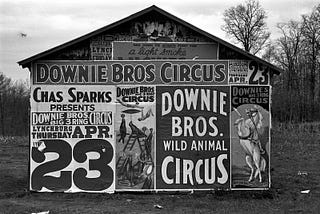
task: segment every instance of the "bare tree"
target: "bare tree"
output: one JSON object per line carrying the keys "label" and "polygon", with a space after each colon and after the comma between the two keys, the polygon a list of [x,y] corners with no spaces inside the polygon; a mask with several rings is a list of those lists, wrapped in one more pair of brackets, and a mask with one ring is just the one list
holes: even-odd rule
{"label": "bare tree", "polygon": [[0,72],[0,122],[1,130],[0,130],[2,135],[5,135],[5,123],[4,125],[5,116],[4,118],[5,113],[4,104],[6,101],[7,96],[7,92],[9,91],[11,83],[11,79],[9,78],[8,78]]}
{"label": "bare tree", "polygon": [[276,56],[276,60],[287,72],[288,78],[286,82],[288,90],[293,84],[296,78],[298,61],[302,48],[302,38],[301,23],[296,21],[290,21],[287,23],[280,23],[276,26],[280,29],[282,35],[276,42],[278,49],[278,53]]}
{"label": "bare tree", "polygon": [[290,21],[286,23],[279,23],[277,26],[281,34],[279,38],[274,41],[267,47],[263,58],[277,65],[283,69],[282,74],[274,78],[273,103],[273,109],[274,117],[281,121],[300,122],[313,121],[320,120],[320,114],[319,110],[320,102],[320,19],[320,3],[310,13],[302,16],[301,20],[295,21]]}
{"label": "bare tree", "polygon": [[29,114],[29,95],[30,97],[29,82],[27,81],[13,81],[0,72],[0,136],[7,136],[26,135],[28,134]]}
{"label": "bare tree", "polygon": [[225,24],[222,26],[222,30],[226,32],[230,37],[234,39],[236,43],[240,43],[245,50],[253,54],[257,54],[261,50],[263,49],[267,41],[270,36],[270,33],[267,28],[265,20],[267,17],[265,10],[261,6],[258,1],[254,0],[246,0],[245,4],[241,4],[230,8],[224,11],[224,20]]}
{"label": "bare tree", "polygon": [[276,58],[275,57],[277,53],[276,54],[277,50],[276,45],[273,43],[271,42],[266,45],[264,53],[262,55],[262,59],[263,59],[273,64],[277,64]]}
{"label": "bare tree", "polygon": [[[320,84],[315,81],[320,80],[320,71],[319,73],[320,63],[320,4],[316,7],[315,7],[310,15],[302,15],[302,33],[304,37],[305,48],[304,51],[304,56],[306,57],[306,61],[310,64],[310,76],[309,81],[311,101],[313,104],[312,106],[314,107],[314,104],[319,101],[320,98],[319,95],[320,88],[319,87]],[[318,70],[318,76],[315,74]],[[315,111],[315,109],[313,108],[310,110]]]}
{"label": "bare tree", "polygon": [[290,106],[287,109],[287,120],[291,121],[296,119],[297,114],[294,114],[294,110],[296,110],[300,108],[301,101],[297,100],[297,97],[304,97],[299,87],[299,73],[300,71],[299,66],[301,54],[302,46],[302,40],[301,23],[296,21],[290,21],[287,23],[280,23],[276,26],[280,29],[282,36],[276,41],[277,53],[275,57],[276,60],[284,70],[285,72],[283,75],[283,84],[286,95],[285,95],[287,102],[285,106]]}

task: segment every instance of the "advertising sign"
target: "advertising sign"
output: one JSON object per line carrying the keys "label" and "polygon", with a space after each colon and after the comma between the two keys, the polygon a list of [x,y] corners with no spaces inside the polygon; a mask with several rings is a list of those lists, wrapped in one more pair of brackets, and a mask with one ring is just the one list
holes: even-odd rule
{"label": "advertising sign", "polygon": [[270,173],[269,169],[270,163],[270,126],[271,122],[270,105],[270,100],[271,94],[269,86],[231,86],[231,102],[232,110],[230,118],[231,118],[231,136],[230,134],[232,151],[232,188],[236,189],[243,188],[256,188],[264,189],[270,187]]}
{"label": "advertising sign", "polygon": [[114,38],[112,35],[102,35],[95,37],[91,38],[90,43],[90,59],[95,60],[111,60],[112,58],[112,42]]}
{"label": "advertising sign", "polygon": [[[241,61],[239,65],[227,60],[199,61],[182,60],[140,61],[45,61],[34,64],[31,74],[30,152],[30,190],[41,192],[103,192],[112,193],[116,191],[164,191],[230,189],[266,189],[270,187],[270,126],[271,122],[270,103],[271,92],[268,76],[252,62]],[[242,84],[230,82],[231,73],[245,76],[249,81]]]}
{"label": "advertising sign", "polygon": [[125,85],[140,84],[144,85],[167,84],[195,84],[208,85],[212,84],[219,85],[224,85],[228,84],[228,60],[209,60],[205,61],[201,60],[195,61],[189,60],[163,61],[123,61],[101,61],[69,62],[40,62],[35,64],[33,76],[33,84],[68,84],[115,85]]}
{"label": "advertising sign", "polygon": [[116,106],[117,106],[115,119],[116,149],[116,167],[117,179],[116,188],[119,190],[128,190],[132,189],[139,190],[147,190],[154,189],[154,174],[155,147],[156,117],[155,112],[156,104],[155,106],[156,86],[123,86],[117,87],[116,94]]}
{"label": "advertising sign", "polygon": [[228,80],[230,85],[266,85],[270,84],[269,76],[269,72],[268,68],[257,63],[253,61],[237,60],[230,60],[229,63],[229,78]]}
{"label": "advertising sign", "polygon": [[216,43],[183,43],[161,42],[156,43],[152,42],[121,42],[113,41],[113,60],[152,60],[167,59],[206,59],[217,60],[218,46]]}
{"label": "advertising sign", "polygon": [[157,131],[156,154],[157,189],[200,189],[227,188],[230,186],[229,181],[230,149],[229,136],[229,88],[225,86],[206,86],[202,87],[196,86],[187,86],[173,87],[159,86],[157,89]]}
{"label": "advertising sign", "polygon": [[37,191],[53,191],[76,192],[80,191],[99,192],[113,192],[115,183],[114,172],[115,146],[114,125],[115,107],[114,103],[115,99],[115,86],[81,86],[41,85],[43,86],[32,85],[31,90],[31,130],[30,134],[31,138],[30,177],[30,189]]}

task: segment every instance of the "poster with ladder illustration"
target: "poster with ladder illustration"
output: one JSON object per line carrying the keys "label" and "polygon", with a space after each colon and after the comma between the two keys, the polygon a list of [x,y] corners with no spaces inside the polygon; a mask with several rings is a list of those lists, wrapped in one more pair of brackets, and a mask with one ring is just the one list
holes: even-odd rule
{"label": "poster with ladder illustration", "polygon": [[116,114],[115,118],[116,150],[116,188],[119,190],[132,190],[130,189],[145,191],[154,189],[154,157],[155,125],[155,86],[119,86],[116,91]]}

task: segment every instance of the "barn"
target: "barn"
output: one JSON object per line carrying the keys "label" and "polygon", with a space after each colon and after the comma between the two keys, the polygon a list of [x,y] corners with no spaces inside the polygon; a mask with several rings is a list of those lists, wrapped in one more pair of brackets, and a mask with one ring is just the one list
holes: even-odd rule
{"label": "barn", "polygon": [[[29,69],[31,82],[30,143],[30,190],[41,192],[105,192],[110,193],[122,191],[176,191],[230,189],[245,189],[264,190],[270,188],[271,181],[270,174],[271,81],[273,76],[281,73],[279,68],[227,42],[196,27],[156,6],[151,6],[116,22],[53,48],[18,62],[21,67]],[[258,160],[253,160],[251,151],[255,151]]]}

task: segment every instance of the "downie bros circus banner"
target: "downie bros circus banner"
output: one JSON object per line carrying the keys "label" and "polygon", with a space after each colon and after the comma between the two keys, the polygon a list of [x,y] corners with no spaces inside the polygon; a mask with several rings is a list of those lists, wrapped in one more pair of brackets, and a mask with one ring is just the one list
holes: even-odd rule
{"label": "downie bros circus banner", "polygon": [[[233,189],[265,189],[270,187],[269,159],[270,145],[270,101],[271,93],[269,72],[250,61],[206,60],[181,60],[129,61],[45,61],[36,63],[32,66],[30,146],[30,189],[34,191],[87,192],[146,191]],[[257,168],[250,154],[251,145],[259,154],[260,160]]]}

